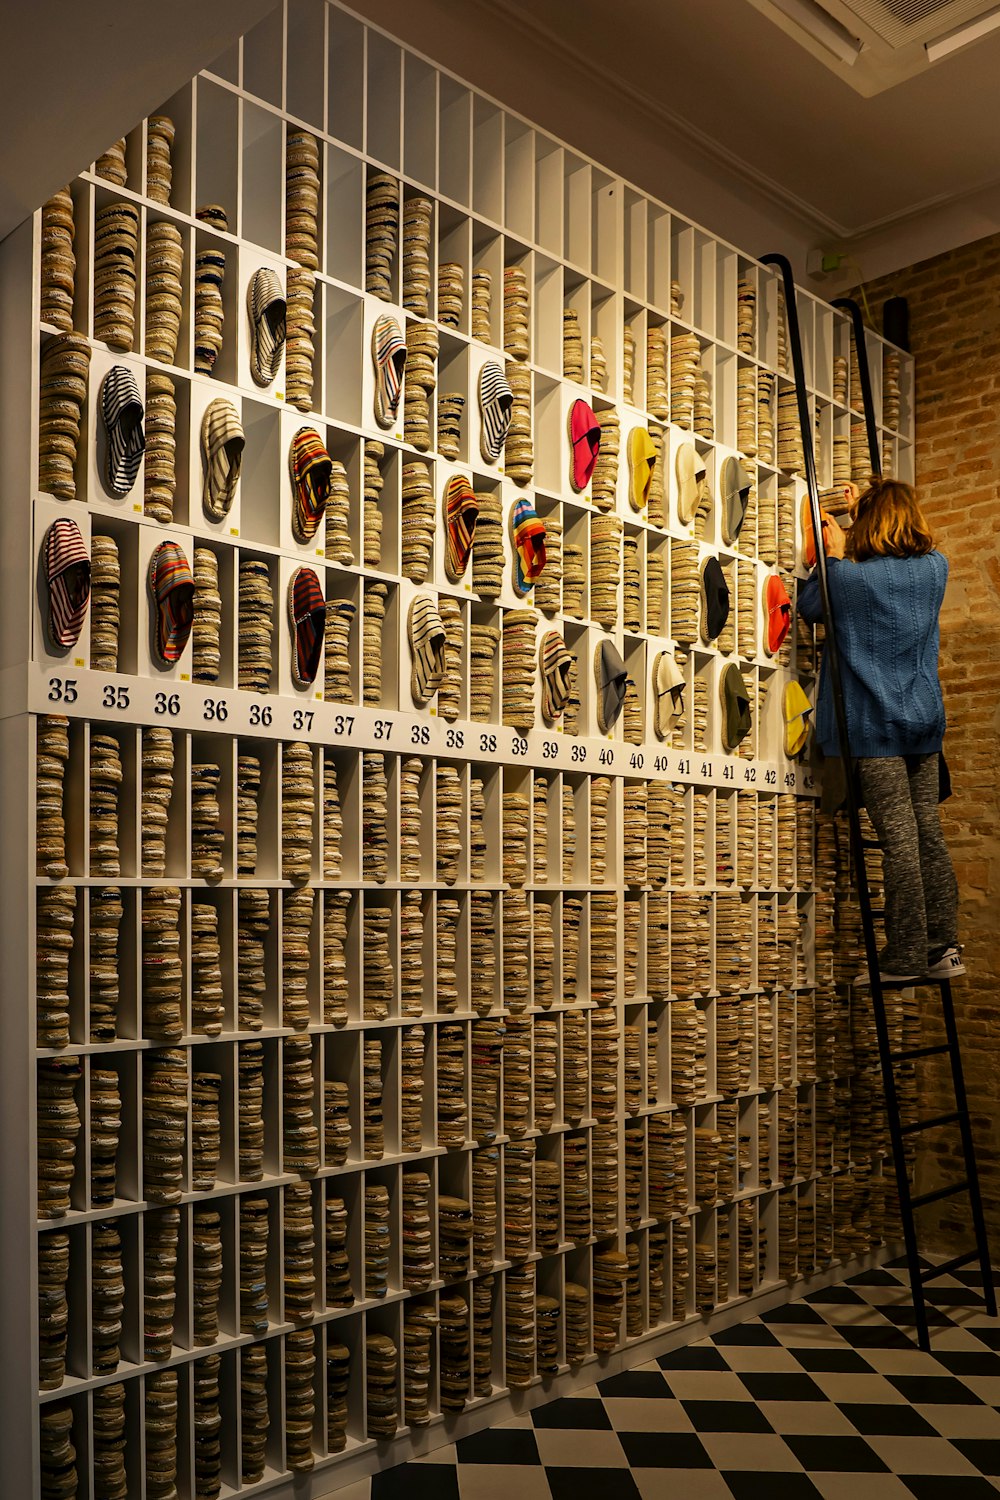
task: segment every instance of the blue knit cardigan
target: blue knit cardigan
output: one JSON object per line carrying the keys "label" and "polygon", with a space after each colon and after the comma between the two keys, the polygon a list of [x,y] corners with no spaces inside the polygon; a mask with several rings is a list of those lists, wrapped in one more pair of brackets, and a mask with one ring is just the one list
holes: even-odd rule
{"label": "blue knit cardigan", "polygon": [[[934,550],[926,555],[903,558],[884,556],[858,561],[827,558],[828,580],[840,659],[851,757],[860,758],[928,754],[941,750],[945,726],[945,715],[938,675],[939,615],[948,574],[947,560]],[[821,671],[816,722],[817,739],[824,754],[837,756],[840,752],[825,656]],[[815,624],[822,616],[818,577],[814,573],[798,587],[798,609],[804,619]]]}

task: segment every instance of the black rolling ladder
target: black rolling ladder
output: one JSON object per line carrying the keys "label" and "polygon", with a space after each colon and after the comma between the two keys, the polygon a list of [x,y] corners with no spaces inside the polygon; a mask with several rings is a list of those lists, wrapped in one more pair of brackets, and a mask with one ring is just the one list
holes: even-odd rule
{"label": "black rolling ladder", "polygon": [[[817,568],[824,623],[826,664],[835,712],[840,750],[846,773],[846,807],[880,1061],[886,1100],[886,1114],[899,1198],[901,1222],[919,1346],[930,1351],[925,1283],[974,1263],[979,1264],[987,1313],[995,1318],[997,1308],[950,980],[923,981],[939,987],[946,1040],[944,1044],[893,1050],[878,963],[878,953],[865,852],[880,845],[863,837],[857,779],[849,748],[844,700],[828,583],[819,495],[793,274],[786,256],[764,255],[762,262],[775,268],[782,279],[785,301],[788,345],[791,352],[811,518],[816,544]],[[967,1193],[976,1248],[937,1265],[923,1264],[918,1248],[915,1213],[930,1204]],[[938,1055],[949,1057],[955,1102],[954,1111],[902,1123],[895,1066]],[[959,1126],[965,1173],[959,1180],[922,1194],[912,1193],[906,1153],[906,1139],[949,1124]],[[854,334],[872,474],[882,473],[865,331],[859,306],[848,298],[833,302],[850,315]]]}

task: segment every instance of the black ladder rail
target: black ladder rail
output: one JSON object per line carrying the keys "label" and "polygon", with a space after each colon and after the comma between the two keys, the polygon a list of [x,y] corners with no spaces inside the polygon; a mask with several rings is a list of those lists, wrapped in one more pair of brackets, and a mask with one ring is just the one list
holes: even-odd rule
{"label": "black ladder rail", "polygon": [[900,1111],[892,1060],[866,866],[855,769],[850,750],[839,660],[828,584],[827,563],[813,443],[813,435],[802,352],[794,276],[787,256],[773,254],[762,257],[762,264],[773,266],[781,276],[784,292],[788,347],[791,351],[805,471],[815,545],[817,572],[825,631],[824,651],[837,725],[838,742],[844,767],[850,843],[857,884],[865,952],[870,978],[877,1039],[886,1096],[886,1114],[900,1202],[902,1226],[919,1346],[929,1352],[929,1335],[923,1284],[920,1278],[915,1226],[910,1203],[910,1187],[905,1150],[900,1129]]}
{"label": "black ladder rail", "polygon": [[869,364],[866,332],[861,309],[853,298],[836,298],[832,303],[833,307],[847,312],[851,321],[858,366],[871,471],[872,476],[881,477],[882,467]]}
{"label": "black ladder rail", "polygon": [[[902,1129],[902,1135],[911,1134],[948,1123],[958,1123],[966,1174],[965,1188],[968,1193],[976,1247],[975,1251],[956,1258],[961,1264],[979,1260],[987,1311],[990,1316],[997,1317],[997,1302],[992,1271],[962,1060],[950,980],[938,980],[947,1039],[946,1045],[913,1049],[909,1052],[892,1054],[892,1062],[900,1062],[911,1058],[948,1054],[950,1062],[956,1111]],[[851,321],[856,353],[872,476],[881,476],[881,459],[874,405],[866,330],[861,309],[853,298],[835,299],[831,305],[848,313]],[[947,1273],[954,1261],[923,1271],[920,1281],[927,1282]],[[863,840],[864,849],[881,848],[877,840]]]}
{"label": "black ladder rail", "polygon": [[[940,981],[941,1000],[951,1066],[952,1081],[968,1185],[968,1193],[978,1260],[983,1283],[983,1292],[987,1313],[991,1317],[997,1317],[997,1300],[992,1271],[988,1237],[983,1209],[977,1162],[950,979]],[[928,1280],[945,1273],[945,1267],[940,1267],[928,1276]]]}

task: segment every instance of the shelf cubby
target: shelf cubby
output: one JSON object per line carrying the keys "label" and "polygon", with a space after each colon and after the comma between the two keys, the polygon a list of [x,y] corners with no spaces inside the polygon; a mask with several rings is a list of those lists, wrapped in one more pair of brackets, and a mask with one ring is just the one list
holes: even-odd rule
{"label": "shelf cubby", "polygon": [[[11,599],[0,745],[9,771],[0,935],[18,994],[2,1081],[25,1132],[6,1146],[13,1272],[5,1296],[32,1387],[52,1368],[31,1290],[66,1234],[68,1335],[61,1380],[10,1404],[0,1447],[12,1495],[39,1488],[38,1420],[69,1406],[81,1500],[93,1495],[101,1392],[124,1385],[124,1484],[139,1498],[155,1458],[147,1414],[177,1397],[177,1429],[167,1434],[181,1495],[196,1493],[203,1402],[222,1416],[221,1493],[319,1495],[462,1431],[511,1416],[539,1391],[564,1393],[883,1255],[895,1232],[880,1209],[885,1145],[870,1106],[878,1061],[833,936],[851,880],[815,798],[812,763],[784,756],[781,693],[793,675],[816,698],[816,644],[806,629],[768,657],[762,587],[776,568],[793,596],[801,567],[801,478],[761,451],[762,389],[791,390],[774,272],[334,2],[287,0],[162,107],[176,125],[170,203],[148,198],[145,121],[126,137],[124,187],[87,169],[71,184],[76,264],[71,321],[91,352],[78,441],[66,467],[46,465],[42,368],[57,330],[37,319],[41,213],[3,244],[0,270],[17,304],[1,537],[28,586]],[[259,267],[295,287],[285,196],[286,141],[301,130],[315,135],[319,160],[311,395],[252,380],[246,292]],[[146,276],[137,281],[131,346],[116,349],[94,338],[96,215],[118,203],[136,207],[141,267],[158,222],[177,226],[183,253],[180,337],[170,366],[149,353]],[[105,492],[100,389],[112,366],[174,383],[172,516],[147,513],[144,464],[127,497]],[[117,670],[103,667],[93,606],[76,643],[53,646],[41,554],[50,525],[72,516],[89,551],[116,544]],[[848,320],[804,291],[798,301],[821,484],[828,487],[860,420]],[[154,651],[148,561],[164,539],[219,572],[218,665],[196,682],[192,640],[166,665]],[[427,318],[402,307],[405,245],[397,225],[382,297],[366,289],[366,193],[375,174],[390,174],[398,204],[429,199]],[[432,347],[428,450],[417,452],[403,418],[376,420],[373,330],[384,314]],[[290,448],[308,426],[346,477],[344,541],[295,532]],[[911,359],[868,334],[884,464],[908,479],[914,470]],[[294,680],[288,585],[305,565],[348,630],[343,674],[328,635],[313,684]],[[484,457],[478,381],[487,361],[512,370],[525,392],[532,463]],[[209,402],[231,401],[246,438],[232,506],[221,520],[205,513],[201,425]],[[525,499],[562,548],[562,576],[540,604],[515,588],[512,513]],[[264,692],[241,691],[240,566],[262,566],[274,598]],[[422,596],[448,632],[449,686],[421,706],[412,697],[411,606]],[[49,1139],[38,1104],[59,1084],[75,1131],[61,1214],[35,1218]],[[620,435],[617,464],[579,493],[571,486],[570,410],[579,399]],[[123,1287],[118,1364],[96,1374],[92,1286],[105,1226]],[[480,509],[471,564],[457,580],[446,567],[445,490],[458,478],[500,513],[492,537]],[[195,266],[206,250],[224,255],[221,348],[210,371],[195,368]],[[156,1359],[144,1338],[154,1294],[144,1265],[177,1216],[173,1309]],[[687,338],[708,387],[696,429],[670,421],[673,341]],[[576,662],[566,713],[544,722],[538,649],[555,630]],[[629,441],[643,427],[658,445],[663,513],[631,504]],[[595,1270],[608,1249],[631,1257],[620,1325],[607,1332],[594,1317]],[[743,537],[724,543],[720,488],[728,458],[748,468],[756,500]],[[731,624],[711,643],[701,637],[700,567],[714,554],[730,589]],[[618,654],[636,695],[602,731],[595,660],[605,645]],[[739,747],[724,749],[722,676],[735,662],[749,691],[753,728]],[[504,270],[524,271],[529,337],[524,360],[504,349]],[[662,651],[674,656],[685,685],[679,721],[658,728],[653,670]],[[686,443],[704,468],[706,492],[693,521],[679,519],[677,456]],[[164,1189],[157,1149],[168,1079],[176,1088],[175,1189]],[[407,1174],[426,1176],[426,1253],[411,1256]],[[439,269],[457,263],[465,288],[456,323],[439,324]],[[456,449],[440,452],[436,416],[443,395],[465,398]],[[619,580],[601,596],[604,505],[616,520]],[[396,1399],[396,1436],[372,1435],[381,1365]],[[413,1368],[421,1317],[443,1318],[431,1339],[428,1373]],[[566,312],[577,313],[583,366],[564,364]],[[562,1326],[548,1343],[534,1297],[555,1299]],[[486,321],[472,318],[473,277],[490,274]],[[468,1384],[445,1379],[465,1325]],[[311,1409],[309,1453],[297,1447],[292,1408]],[[252,1474],[240,1440],[263,1421]],[[102,754],[116,770],[110,835]],[[152,790],[161,757],[173,780],[158,803]],[[426,536],[427,577],[414,567],[415,531]],[[40,490],[61,472],[75,497]],[[216,203],[227,227],[194,216]],[[176,1025],[157,1009],[166,987]]]}

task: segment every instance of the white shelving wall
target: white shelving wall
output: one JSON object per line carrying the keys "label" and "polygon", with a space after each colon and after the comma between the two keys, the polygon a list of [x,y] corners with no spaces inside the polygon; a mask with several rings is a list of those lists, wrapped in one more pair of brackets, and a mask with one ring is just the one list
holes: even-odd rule
{"label": "white shelving wall", "polygon": [[[761,586],[774,565],[722,542],[716,503],[698,551],[721,556],[738,610],[739,561],[749,561],[755,596],[755,647],[738,653],[695,644],[687,654],[688,704],[698,677],[708,684],[705,740],[686,722],[671,742],[654,737],[649,679],[657,651],[670,648],[670,544],[691,534],[677,520],[672,458],[690,434],[653,419],[645,408],[646,327],[696,333],[713,390],[715,439],[696,438],[714,492],[724,458],[737,452],[736,373],[742,367],[777,370],[778,284],[767,269],[333,3],[289,0],[162,107],[176,124],[170,206],[144,197],[145,124],[129,134],[125,188],[85,171],[73,184],[77,264],[74,327],[93,344],[74,503],[38,492],[38,354],[54,331],[39,322],[40,213],[0,246],[2,582],[0,593],[0,740],[4,772],[1,931],[7,979],[0,1113],[6,1256],[0,1308],[7,1349],[0,1453],[5,1495],[37,1492],[39,1405],[70,1402],[81,1497],[93,1500],[93,1390],[125,1381],[128,1495],[146,1497],[142,1388],[155,1369],[142,1352],[142,1059],[163,1045],[143,1035],[139,922],[145,890],[156,883],[181,887],[185,1049],[191,1068],[221,1072],[223,1153],[214,1190],[191,1191],[189,1138],[181,1213],[178,1301],[170,1366],[180,1370],[178,1493],[194,1497],[193,1362],[221,1353],[222,1493],[316,1494],[769,1305],[879,1249],[880,1231],[858,1228],[857,1195],[879,1195],[880,1166],[863,1155],[850,1074],[875,1060],[825,1055],[818,1015],[844,1017],[844,992],[816,981],[811,772],[782,755],[780,687],[793,671],[814,694],[813,664],[800,643],[782,663],[763,652]],[[540,776],[548,781],[548,878],[534,881],[529,835],[527,899],[555,911],[554,999],[525,1013],[557,1020],[556,1109],[536,1141],[538,1158],[563,1163],[566,1137],[591,1134],[594,1120],[565,1110],[564,1016],[578,1010],[592,1024],[589,908],[594,896],[614,895],[619,915],[614,1011],[620,1034],[616,1111],[620,1197],[614,1246],[639,1245],[641,1333],[622,1331],[617,1349],[512,1392],[505,1370],[503,1205],[497,1247],[490,1397],[470,1397],[462,1414],[442,1413],[434,1355],[428,1430],[401,1427],[391,1443],[366,1437],[364,1336],[387,1332],[404,1353],[400,1173],[420,1165],[439,1191],[471,1199],[472,1138],[449,1150],[437,1138],[435,1036],[442,1023],[461,1027],[468,1061],[478,1013],[471,1003],[470,895],[495,893],[497,981],[491,1015],[502,1015],[503,793],[528,792]],[[589,617],[540,616],[539,629],[559,628],[580,662],[580,735],[544,728],[536,684],[536,727],[524,736],[499,722],[482,724],[412,707],[405,612],[415,589],[400,573],[400,466],[415,450],[374,423],[370,331],[381,312],[412,316],[365,293],[365,175],[373,167],[399,176],[402,193],[432,198],[432,315],[437,257],[465,267],[466,301],[460,328],[441,330],[438,389],[467,396],[459,460],[430,456],[437,504],[453,473],[501,496],[505,515],[521,492],[588,552],[592,503],[569,488],[568,411],[577,397],[618,410],[623,435],[616,508],[640,553],[665,557],[663,632],[604,630]],[[317,1125],[322,1139],[324,1079],[350,1083],[352,1142],[346,1166],[322,1164],[312,1180],[316,1241],[314,1473],[294,1480],[285,1467],[281,1233],[272,1231],[268,1471],[256,1485],[240,1481],[239,1349],[254,1338],[239,1331],[238,1196],[267,1196],[277,1226],[286,1171],[281,1132],[281,902],[280,749],[296,740],[312,747],[318,793],[311,885],[316,892],[308,997]],[[164,369],[144,353],[141,275],[133,352],[121,355],[92,339],[93,215],[114,200],[138,206],[141,245],[149,222],[175,223],[184,245],[184,314],[176,362],[178,487],[170,527],[143,517],[142,472],[126,501],[108,499],[98,474],[97,391],[110,365]],[[81,1121],[69,1215],[36,1221],[35,1074],[34,981],[35,864],[34,777],[36,717],[68,714],[72,744],[66,796],[69,882],[79,890],[67,1052],[82,1059]],[[255,268],[269,264],[284,278],[284,141],[289,127],[313,131],[323,154],[313,411],[305,416],[250,380],[244,291]],[[333,704],[292,684],[283,592],[298,563],[316,567],[327,594],[362,602],[364,578],[378,575],[389,587],[382,704]],[[472,776],[485,785],[486,876],[474,883],[465,848],[454,885],[437,881],[431,841],[423,858],[425,1013],[404,1015],[400,1002],[399,762],[410,755],[424,760],[423,837],[433,836],[435,765],[457,768],[467,817]],[[91,669],[88,625],[75,648],[56,656],[46,638],[37,558],[47,527],[60,514],[117,539],[122,569],[120,672]],[[336,566],[291,536],[287,446],[302,424],[316,425],[351,479],[350,532],[360,559],[362,442],[386,443],[383,571]],[[88,875],[88,749],[92,733],[115,735],[125,771],[120,803],[123,916],[118,1040],[89,1040],[86,890],[110,883]],[[223,600],[222,661],[217,685],[192,683],[190,651],[166,671],[150,655],[146,562],[163,538],[217,551]],[[522,265],[530,287],[534,483],[525,491],[480,457],[476,381],[485,359],[501,359],[503,267]],[[648,936],[650,914],[695,891],[708,899],[703,982],[692,987],[706,1023],[705,1090],[691,1106],[674,1101],[670,1015],[678,994]],[[752,943],[739,1003],[753,1041],[747,1088],[718,1093],[716,923],[727,890],[747,914]],[[651,1228],[645,1167],[628,1206],[625,1180],[659,1114],[685,1120],[689,1210],[667,1218],[663,1300],[650,1294]],[[822,486],[831,484],[832,438],[848,437],[858,412],[833,400],[833,358],[850,353],[847,320],[804,291],[798,298]],[[623,840],[625,787],[640,781],[671,783],[681,850],[662,889],[628,883]],[[275,673],[267,696],[238,691],[235,581],[243,555],[268,559],[276,589]],[[64,1385],[38,1395],[37,1237],[53,1230],[70,1233],[70,1336]],[[126,1293],[118,1370],[92,1374],[89,1300],[91,1227],[113,1218],[122,1232]],[[239,494],[224,524],[201,512],[200,415],[212,397],[226,394],[240,411],[248,442]],[[169,727],[177,755],[166,875],[160,883],[140,875],[141,726]],[[237,892],[249,884],[272,892],[264,1030],[237,1030]],[[190,1032],[189,910],[195,899],[218,909],[226,1019],[219,1037]],[[114,1206],[90,1208],[90,1070],[110,1066],[118,1073],[124,1110]],[[192,1211],[211,1202],[223,1216],[220,1339],[195,1345],[191,1317]],[[604,638],[618,644],[646,706],[644,743],[599,734],[591,662]],[[212,242],[227,253],[224,345],[212,376],[193,372],[194,253]],[[190,765],[202,760],[221,766],[224,878],[209,885],[191,874]],[[239,1180],[237,1044],[265,1045],[265,1180]],[[714,1204],[693,1201],[695,1128],[714,1126],[727,1099],[752,1145]],[[634,425],[663,430],[669,523],[661,529],[630,509],[625,440]],[[390,841],[386,882],[363,878],[360,752],[386,754]],[[331,890],[350,892],[347,1024],[324,1023],[322,903]],[[374,1024],[363,1012],[362,911],[388,905],[396,986],[388,1020]],[[425,1028],[424,1140],[419,1153],[400,1149],[399,1033],[417,1023]],[[389,1186],[393,1228],[387,1296],[365,1299],[362,1206],[367,1181]],[[258,754],[263,775],[257,875],[247,882],[235,871],[236,756]],[[348,1203],[353,1307],[328,1306],[324,1288],[324,1202],[332,1196]],[[459,899],[458,1010],[440,1014],[434,992],[436,902]],[[353,1350],[346,1449],[327,1453],[325,1347],[336,1337]],[[751,690],[756,725],[745,755],[723,751],[718,680],[736,660]],[[362,1045],[382,1037],[386,1151],[377,1162],[363,1158]],[[516,608],[506,527],[504,592],[490,603],[445,578],[440,519],[427,590],[458,598],[465,628]],[[602,336],[609,370],[606,392],[563,378],[562,314],[578,309],[587,365],[590,333]],[[560,1230],[558,1251],[529,1254],[541,1293],[592,1282],[593,1240],[574,1246]],[[321,771],[328,761],[338,766],[344,826],[342,873],[324,878]],[[887,468],[913,478],[912,361],[901,356],[901,429],[880,431]],[[721,1222],[730,1230],[725,1296],[695,1297],[696,1246],[714,1245]],[[605,878],[590,869],[590,777],[612,777]],[[562,911],[567,892],[584,901],[575,994],[562,978]],[[493,271],[492,345],[470,337],[471,273]],[[779,798],[796,802],[798,860],[774,870]],[[737,348],[737,284],[749,277],[758,293],[754,351]],[[756,859],[736,860],[736,792],[756,799]],[[577,850],[570,881],[562,880],[561,806],[565,788],[575,800]],[[779,485],[802,481],[754,460],[758,507],[776,507]],[[683,1317],[674,1317],[671,1276],[681,1238],[691,1255]],[[625,1031],[639,1029],[632,1079],[644,1103],[626,1109]],[[623,328],[636,336],[633,405],[623,402]],[[623,901],[638,906],[635,978],[628,977]],[[207,201],[225,206],[231,232],[213,231],[193,215]],[[777,530],[779,555],[799,573],[800,538]],[[772,1019],[775,1067],[759,1067],[756,1046]],[[869,333],[878,414],[884,341]],[[818,1199],[829,1203],[831,1229],[808,1241]],[[361,700],[360,625],[350,645],[354,696]],[[750,1225],[753,1274],[740,1278],[737,1250]],[[787,1231],[800,1203],[803,1242],[790,1262]],[[775,953],[784,913],[803,941]],[[509,1135],[499,1119],[500,1181]],[[474,1272],[457,1284],[471,1306]],[[815,1128],[820,1096],[833,1117]],[[448,1288],[435,1273],[426,1302]]]}

